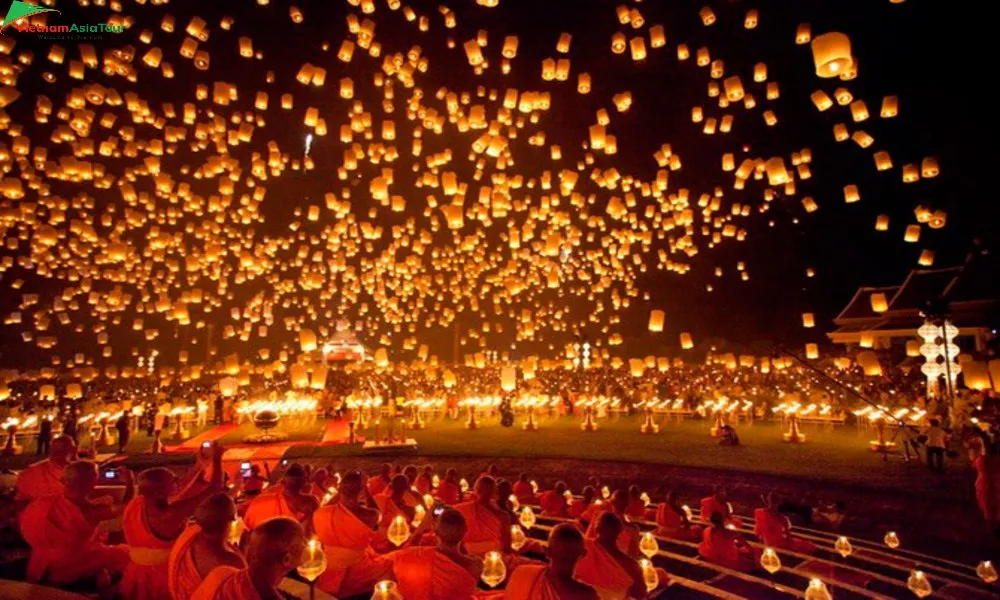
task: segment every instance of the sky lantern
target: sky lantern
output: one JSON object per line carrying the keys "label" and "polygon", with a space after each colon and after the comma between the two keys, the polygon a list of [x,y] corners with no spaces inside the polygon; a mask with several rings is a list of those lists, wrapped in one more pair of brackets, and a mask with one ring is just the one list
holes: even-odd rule
{"label": "sky lantern", "polygon": [[837,32],[830,32],[816,37],[810,42],[817,76],[824,78],[837,77],[848,71],[853,64],[850,40],[845,34]]}
{"label": "sky lantern", "polygon": [[663,310],[655,309],[650,312],[648,327],[650,332],[662,332],[664,326],[665,314]]}

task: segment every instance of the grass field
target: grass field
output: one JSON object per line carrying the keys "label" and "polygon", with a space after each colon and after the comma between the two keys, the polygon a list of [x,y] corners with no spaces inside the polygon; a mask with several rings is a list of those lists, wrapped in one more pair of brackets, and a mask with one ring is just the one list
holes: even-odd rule
{"label": "grass field", "polygon": [[[522,418],[511,428],[501,427],[495,418],[480,421],[480,429],[466,430],[464,420],[428,420],[426,430],[407,430],[408,436],[416,439],[422,456],[540,458],[564,458],[658,464],[767,474],[905,491],[918,491],[931,485],[970,485],[972,474],[966,459],[961,458],[949,465],[948,474],[930,481],[920,465],[904,463],[899,455],[891,455],[887,463],[868,449],[868,442],[875,434],[849,426],[802,426],[808,441],[804,444],[789,444],[782,441],[782,427],[776,423],[741,424],[737,427],[741,440],[739,447],[722,447],[709,433],[711,421],[695,420],[663,422],[657,435],[640,435],[638,417],[622,417],[615,420],[601,420],[596,432],[581,432],[579,418],[540,418],[538,431],[526,432],[521,429]],[[297,445],[289,450],[288,458],[317,458],[358,455],[361,448],[344,444],[332,446]],[[320,441],[326,423],[321,420],[309,425],[291,424],[277,429],[287,434],[289,442]],[[240,443],[256,430],[251,424],[244,424],[222,438],[220,442],[228,447]],[[151,442],[145,434],[138,434],[129,444],[129,453],[147,452]],[[15,468],[27,463],[28,457],[0,458],[0,466]],[[374,431],[370,427],[357,432],[359,436],[371,437]],[[379,434],[384,437],[386,424],[384,420]]]}

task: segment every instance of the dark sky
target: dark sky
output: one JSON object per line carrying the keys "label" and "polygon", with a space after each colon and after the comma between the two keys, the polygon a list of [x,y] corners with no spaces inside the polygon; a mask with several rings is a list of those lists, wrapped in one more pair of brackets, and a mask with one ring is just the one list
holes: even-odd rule
{"label": "dark sky", "polygon": [[[377,35],[396,52],[418,42],[433,62],[424,87],[430,95],[440,85],[469,90],[477,84],[460,46],[482,27],[490,32],[489,50],[495,54],[505,35],[518,34],[521,44],[512,75],[499,79],[495,70],[484,86],[551,90],[554,105],[542,122],[551,142],[578,149],[597,108],[610,106],[611,95],[629,89],[635,100],[628,114],[611,113],[620,151],[613,161],[598,157],[598,167],[615,166],[650,180],[658,168],[650,155],[665,142],[684,156],[684,168],[671,176],[671,188],[690,187],[693,196],[724,184],[727,200],[759,204],[763,186],[750,184],[742,193],[731,190],[732,176],[720,172],[719,157],[748,143],[752,156],[785,155],[806,147],[813,149],[812,177],[793,198],[777,198],[768,212],[750,217],[748,241],[703,251],[693,260],[693,272],[680,276],[649,270],[639,285],[651,293],[650,302],[636,302],[622,315],[626,354],[676,354],[678,331],[691,331],[697,341],[719,336],[739,347],[764,347],[769,342],[825,341],[820,335],[858,286],[900,283],[925,247],[937,251],[936,266],[950,266],[964,259],[974,237],[994,246],[1000,213],[992,193],[997,150],[987,138],[991,125],[990,83],[991,32],[966,4],[913,0],[894,5],[886,0],[710,2],[720,21],[708,29],[701,24],[697,10],[706,3],[683,0],[633,2],[649,24],[664,24],[669,42],[640,65],[609,52],[611,33],[631,29],[618,24],[613,13],[619,2],[600,0],[501,0],[499,9],[485,9],[468,0],[448,4],[458,17],[458,29],[443,30],[437,2],[410,2],[419,13],[431,16],[432,32],[419,35],[377,0]],[[371,76],[372,61],[355,61],[345,68],[332,56],[345,34],[346,1],[299,1],[307,17],[302,25],[292,26],[285,1],[274,0],[264,9],[249,1],[197,2],[174,0],[165,9],[178,16],[178,31],[193,13],[203,16],[215,29],[211,44],[233,44],[237,35],[250,35],[266,55],[264,61],[243,61],[232,51],[212,51],[212,77],[238,83],[248,102],[268,68],[291,75],[306,60],[329,68],[327,87],[295,94],[302,101],[336,112],[335,82],[344,75],[358,82]],[[705,44],[747,83],[754,63],[766,62],[770,79],[779,83],[782,97],[772,104],[780,123],[771,129],[760,120],[761,107],[749,115],[738,109],[733,134],[707,136],[689,119],[692,105],[717,113],[705,94],[709,70],[675,59],[678,42],[695,49]],[[332,134],[314,145],[316,172],[283,176],[268,196],[283,199],[264,206],[269,228],[282,232],[292,205],[313,203],[336,184],[332,170],[342,151]],[[860,63],[860,76],[850,83],[815,78],[809,46],[793,44],[799,22],[810,22],[814,36],[830,30],[847,33]],[[854,130],[845,107],[817,113],[808,95],[820,87],[830,93],[842,84],[867,103],[873,117],[860,126],[877,139],[872,149],[833,141],[832,124],[845,121]],[[555,44],[562,31],[573,33],[571,79],[565,83],[539,81],[541,58],[556,57]],[[923,229],[920,244],[903,243],[903,231],[918,204],[948,211],[948,226],[942,230]],[[284,147],[300,144],[305,133],[300,120],[271,112],[264,139],[277,138]],[[900,165],[919,162],[924,156],[937,156],[942,172],[938,179],[902,184]],[[18,332],[4,327],[0,364],[36,357],[17,340]],[[146,98],[165,100],[195,84],[180,71],[175,87],[141,87]],[[667,311],[667,331],[656,339],[646,332],[646,320],[652,307]],[[877,117],[883,95],[898,95],[901,115],[891,120]],[[140,26],[157,30],[162,8],[136,8]],[[451,333],[437,331],[425,336],[439,354],[450,356]],[[31,114],[32,82],[23,88],[22,106],[7,108],[15,121]],[[876,172],[871,155],[874,150],[890,151],[895,167],[889,172]],[[586,97],[575,94],[576,73],[590,72],[595,91]],[[841,189],[852,182],[861,188],[862,202],[845,205]],[[31,48],[41,60],[48,46],[21,35],[17,50]],[[226,12],[237,17],[234,33],[217,32],[218,18]],[[747,8],[760,10],[760,25],[752,31],[741,26]],[[817,314],[817,329],[803,331],[799,315],[806,310]],[[807,215],[799,202],[803,195],[813,195],[821,209]],[[879,213],[890,215],[890,231],[876,233],[873,222]],[[80,8],[65,6],[63,21],[86,20]],[[751,280],[740,281],[736,261],[745,261]],[[455,51],[445,49],[446,34],[458,41]],[[333,45],[329,55],[318,50],[323,39]],[[763,85],[751,90],[763,105]],[[7,314],[15,293],[0,303]],[[807,266],[816,270],[816,278],[805,278]],[[712,276],[716,266],[724,268],[723,278]],[[99,52],[115,39],[96,42]],[[501,335],[495,346],[510,345]],[[592,339],[602,334],[584,330]]]}

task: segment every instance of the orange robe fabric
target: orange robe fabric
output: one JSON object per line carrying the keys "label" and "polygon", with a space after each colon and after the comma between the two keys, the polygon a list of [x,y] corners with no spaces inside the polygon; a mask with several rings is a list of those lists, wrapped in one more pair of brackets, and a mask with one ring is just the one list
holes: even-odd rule
{"label": "orange robe fabric", "polygon": [[534,504],[537,500],[534,490],[529,482],[518,481],[513,484],[512,489],[513,493],[520,504]]}
{"label": "orange robe fabric", "polygon": [[594,521],[602,513],[611,510],[611,504],[606,502],[595,500],[587,507],[579,517],[582,522],[588,523]]}
{"label": "orange robe fabric", "polygon": [[344,505],[336,503],[321,508],[313,514],[313,524],[315,532],[324,547],[328,563],[327,570],[316,580],[319,588],[334,595],[346,597],[370,591],[376,582],[391,577],[393,554],[379,555],[372,549],[372,542],[377,533],[365,524]]}
{"label": "orange robe fabric", "polygon": [[119,585],[119,592],[121,596],[130,600],[170,600],[168,585],[168,562],[175,539],[166,540],[159,538],[150,528],[147,518],[146,497],[138,496],[131,501],[126,508],[123,518],[123,530],[129,549],[129,561]]}
{"label": "orange robe fabric", "polygon": [[559,596],[549,581],[546,575],[548,567],[544,565],[525,565],[519,567],[510,575],[505,589],[504,600],[559,600]]}
{"label": "orange robe fabric", "polygon": [[47,459],[32,465],[19,474],[15,486],[17,500],[33,500],[45,497],[63,495],[64,487],[61,481],[61,477],[64,467],[58,465]]}
{"label": "orange robe fabric", "polygon": [[465,519],[467,526],[466,534],[463,539],[466,549],[470,554],[482,556],[491,551],[503,552],[502,541],[502,523],[499,517],[494,513],[481,505],[476,500],[458,504],[454,508],[460,512]]}
{"label": "orange robe fabric", "polygon": [[269,491],[254,498],[249,504],[243,519],[247,527],[251,530],[264,521],[274,517],[283,516],[290,517],[299,521],[303,519],[304,515],[295,512],[285,497],[281,486],[276,486],[273,491]]}
{"label": "orange robe fabric", "polygon": [[774,513],[768,509],[760,508],[754,511],[755,522],[754,533],[765,545],[805,554],[811,554],[817,548],[813,544],[805,540],[798,539],[792,536],[790,524],[784,515]]}
{"label": "orange robe fabric", "polygon": [[695,525],[685,524],[681,514],[666,502],[662,502],[658,506],[656,514],[656,522],[657,526],[656,535],[681,540],[694,542],[700,540],[702,535],[702,528]]}
{"label": "orange robe fabric", "polygon": [[189,600],[260,600],[260,596],[253,585],[247,569],[239,569],[229,566],[219,566],[214,569],[195,590]]}
{"label": "orange robe fabric", "polygon": [[632,519],[644,519],[647,511],[645,503],[640,499],[631,499],[626,509],[625,514]]}
{"label": "orange robe fabric", "polygon": [[396,552],[393,556],[395,577],[402,597],[408,600],[468,600],[476,594],[478,580],[469,572],[433,547],[411,547]]}
{"label": "orange robe fabric", "polygon": [[200,526],[193,524],[185,529],[175,542],[168,561],[168,587],[172,600],[189,600],[198,586],[202,583],[203,579],[194,560],[192,551],[193,543],[201,532]]}
{"label": "orange robe fabric", "polygon": [[750,546],[739,547],[733,538],[729,536],[723,531],[719,531],[714,527],[707,527],[703,533],[703,540],[698,547],[698,554],[706,560],[739,571],[750,571],[756,568],[759,560],[758,551]]}
{"label": "orange robe fabric", "polygon": [[101,543],[97,533],[97,528],[88,522],[80,508],[64,496],[49,496],[31,502],[21,514],[19,522],[23,536],[32,548],[26,575],[28,582],[64,585],[95,577],[103,568],[114,574],[122,573],[129,561],[128,550],[125,546],[111,546]]}
{"label": "orange robe fabric", "polygon": [[541,514],[547,516],[562,517],[566,517],[567,505],[566,498],[554,490],[549,490],[541,494],[539,501],[541,509]]}
{"label": "orange robe fabric", "polygon": [[379,476],[372,478],[368,480],[369,484],[369,491],[373,496],[381,494],[388,486],[389,482],[380,475]]}
{"label": "orange robe fabric", "polygon": [[461,500],[461,488],[456,484],[446,480],[440,482],[435,494],[438,499],[446,505],[451,506],[457,505]]}
{"label": "orange robe fabric", "polygon": [[586,555],[580,559],[575,568],[574,578],[595,588],[602,600],[624,600],[629,597],[627,592],[636,583],[632,576],[615,557],[594,540],[585,541],[587,551]]}
{"label": "orange robe fabric", "polygon": [[738,528],[742,526],[742,520],[733,515],[729,507],[728,503],[723,503],[719,501],[712,495],[701,500],[700,506],[701,508],[701,519],[708,524],[711,514],[715,512],[719,512],[723,514],[724,519],[727,524],[731,524]]}

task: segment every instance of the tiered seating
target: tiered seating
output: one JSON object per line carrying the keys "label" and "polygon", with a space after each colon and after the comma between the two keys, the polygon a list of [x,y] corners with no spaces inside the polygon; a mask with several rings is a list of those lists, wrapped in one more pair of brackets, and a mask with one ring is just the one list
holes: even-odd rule
{"label": "tiered seating", "polygon": [[[824,581],[835,599],[842,600],[916,597],[907,587],[907,580],[912,570],[923,571],[932,584],[936,598],[945,598],[974,600],[998,597],[996,588],[982,581],[970,566],[904,549],[891,550],[880,543],[858,538],[847,538],[854,550],[849,556],[843,557],[833,548],[839,534],[795,526],[794,534],[817,545],[816,554],[808,555],[777,549],[782,565],[781,570],[771,576],[765,572],[743,573],[704,561],[698,555],[696,543],[656,536],[660,551],[652,560],[656,566],[666,569],[670,574],[674,585],[685,589],[672,591],[670,597],[687,598],[778,599],[803,597],[810,580],[815,578]],[[553,525],[568,520],[540,515],[528,536],[543,540]],[[752,545],[764,548],[753,533],[753,516],[742,516],[743,528],[739,530]],[[642,520],[632,520],[643,531],[656,532],[656,523]],[[696,509],[692,515],[701,519]]]}

